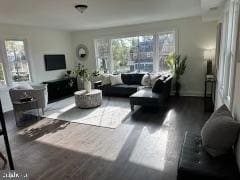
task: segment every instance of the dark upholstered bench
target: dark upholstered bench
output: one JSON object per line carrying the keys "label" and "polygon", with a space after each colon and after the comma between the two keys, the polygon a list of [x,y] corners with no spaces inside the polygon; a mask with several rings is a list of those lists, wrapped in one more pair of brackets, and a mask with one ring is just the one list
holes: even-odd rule
{"label": "dark upholstered bench", "polygon": [[187,132],[185,135],[184,142],[182,146],[178,167],[178,171],[177,180],[240,180],[240,177],[234,153],[230,153],[226,155],[220,156],[215,158],[211,156],[204,150],[202,146],[201,137],[191,133]]}

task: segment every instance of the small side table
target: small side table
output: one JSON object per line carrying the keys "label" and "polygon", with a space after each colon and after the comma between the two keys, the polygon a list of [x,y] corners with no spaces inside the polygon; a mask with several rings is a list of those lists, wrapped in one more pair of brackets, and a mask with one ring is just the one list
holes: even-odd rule
{"label": "small side table", "polygon": [[40,118],[40,116],[38,103],[36,99],[33,99],[33,100],[25,102],[17,101],[13,102],[14,113],[15,115],[16,124],[17,126],[20,125],[20,114],[26,111],[30,110],[37,109],[38,121]]}
{"label": "small side table", "polygon": [[84,90],[78,91],[74,93],[75,97],[75,102],[77,107],[85,109],[88,108],[92,108],[100,106],[102,102],[102,91],[97,89],[92,89],[89,93]]}
{"label": "small side table", "polygon": [[204,101],[204,108],[205,112],[213,112],[214,110],[215,94],[216,83],[216,79],[213,75],[211,78],[208,78],[206,75],[205,80],[205,84]]}

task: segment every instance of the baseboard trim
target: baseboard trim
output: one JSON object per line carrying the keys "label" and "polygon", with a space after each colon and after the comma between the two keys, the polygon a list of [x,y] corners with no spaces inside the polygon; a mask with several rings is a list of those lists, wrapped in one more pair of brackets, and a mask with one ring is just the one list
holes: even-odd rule
{"label": "baseboard trim", "polygon": [[[184,96],[199,97],[204,97],[204,93],[203,92],[195,91],[182,91],[184,92],[180,92],[180,96]],[[171,95],[175,95],[175,91],[173,91],[172,90]]]}

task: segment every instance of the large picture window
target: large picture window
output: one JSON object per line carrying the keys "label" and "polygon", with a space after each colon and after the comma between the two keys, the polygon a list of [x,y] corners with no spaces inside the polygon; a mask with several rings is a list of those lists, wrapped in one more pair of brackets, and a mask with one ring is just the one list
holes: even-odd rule
{"label": "large picture window", "polygon": [[[164,33],[159,33],[147,35],[136,36],[120,38],[100,39],[96,40],[95,43],[96,60],[97,60],[98,69],[105,72],[119,73],[134,72],[153,72],[155,68],[159,71],[165,71],[169,70],[165,62],[167,55],[175,52],[175,36],[174,32],[168,32]],[[160,67],[154,68],[155,65]]]}
{"label": "large picture window", "polygon": [[8,64],[9,69],[11,74],[12,79],[12,83],[13,82],[30,81],[30,74],[28,60],[26,54],[25,48],[25,44],[23,40],[6,40],[5,42],[5,46]]}

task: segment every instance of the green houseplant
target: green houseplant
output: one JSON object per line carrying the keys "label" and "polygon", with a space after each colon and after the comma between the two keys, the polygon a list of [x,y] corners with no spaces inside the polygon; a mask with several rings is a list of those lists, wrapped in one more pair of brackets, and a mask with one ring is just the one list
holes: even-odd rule
{"label": "green houseplant", "polygon": [[91,90],[91,74],[88,70],[88,69],[83,66],[85,65],[78,64],[74,71],[76,75],[76,77],[80,77],[80,78],[83,82],[84,89],[88,92],[92,91]]}
{"label": "green houseplant", "polygon": [[181,88],[181,83],[180,81],[181,77],[184,73],[186,69],[186,66],[187,56],[186,56],[182,58],[181,59],[181,55],[178,55],[174,53],[170,53],[172,54],[169,54],[166,60],[166,61],[168,65],[175,77],[175,96],[177,96],[178,98]]}

